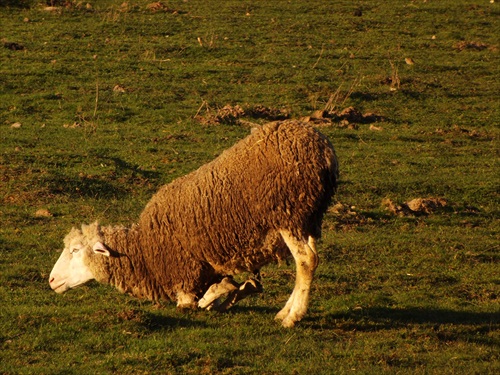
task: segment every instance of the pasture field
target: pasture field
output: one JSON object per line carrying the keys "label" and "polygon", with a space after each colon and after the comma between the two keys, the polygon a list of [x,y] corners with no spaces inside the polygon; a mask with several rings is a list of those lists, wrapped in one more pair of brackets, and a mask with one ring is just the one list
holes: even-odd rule
{"label": "pasture field", "polygon": [[[0,374],[500,374],[500,266],[499,231],[500,3],[487,0],[339,0],[247,1],[243,0],[85,1],[0,0]],[[123,295],[110,287],[93,283],[59,296],[50,290],[47,277],[62,248],[62,239],[72,226],[97,220],[105,224],[134,222],[156,188],[199,167],[248,134],[252,125],[283,117],[306,118],[334,143],[340,160],[341,180],[338,192],[324,220],[323,237],[318,243],[320,259],[308,314],[295,329],[284,329],[273,319],[292,291],[294,265],[272,265],[262,269],[264,293],[242,302],[226,315],[203,311],[179,312],[173,303],[154,304]],[[415,206],[409,201],[419,198],[432,205]]]}

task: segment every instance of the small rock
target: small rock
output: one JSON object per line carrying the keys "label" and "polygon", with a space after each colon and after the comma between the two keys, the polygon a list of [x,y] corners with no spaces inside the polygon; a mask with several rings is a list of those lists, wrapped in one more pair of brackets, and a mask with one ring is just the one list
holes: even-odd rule
{"label": "small rock", "polygon": [[324,110],[315,110],[310,116],[310,118],[315,119],[323,119],[325,117],[326,111]]}
{"label": "small rock", "polygon": [[45,209],[40,209],[35,212],[35,217],[52,217],[53,215],[49,210]]}
{"label": "small rock", "polygon": [[63,127],[68,129],[68,128],[72,129],[80,127],[80,124],[76,122],[72,123],[74,124],[69,124],[67,123],[63,124]]}
{"label": "small rock", "polygon": [[12,124],[11,127],[12,128],[21,128],[22,124],[20,122],[16,122]]}
{"label": "small rock", "polygon": [[114,92],[122,93],[126,92],[126,89],[122,86],[118,84],[114,86],[113,89]]}
{"label": "small rock", "polygon": [[446,207],[448,203],[445,199],[441,198],[416,198],[406,202],[407,207],[411,210],[415,212],[419,212],[429,214],[441,208]]}

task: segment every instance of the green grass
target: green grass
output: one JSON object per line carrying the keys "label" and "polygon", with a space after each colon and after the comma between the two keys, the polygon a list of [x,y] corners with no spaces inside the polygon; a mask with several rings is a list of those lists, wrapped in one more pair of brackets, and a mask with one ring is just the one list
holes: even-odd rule
{"label": "green grass", "polygon": [[[486,1],[286,1],[168,1],[168,8],[155,12],[147,8],[148,1],[101,0],[87,3],[55,1],[69,4],[49,12],[42,0],[0,1],[0,374],[342,374],[346,373],[491,374],[500,372],[499,181],[499,6]],[[307,317],[293,330],[282,329],[273,319],[293,288],[293,266],[269,266],[263,270],[265,294],[243,301],[223,316],[203,311],[181,313],[169,302],[159,306],[122,295],[110,287],[92,284],[59,296],[50,290],[47,280],[68,229],[83,222],[133,223],[156,188],[207,163],[250,131],[242,124],[203,125],[193,117],[213,113],[227,104],[287,110],[296,119],[323,108],[337,90],[348,98],[338,109],[349,106],[381,116],[380,122],[353,127],[323,126],[319,129],[334,142],[341,164],[341,184],[335,200],[351,207],[352,216],[327,213],[319,248],[321,260]],[[386,210],[382,201],[389,199],[400,204],[418,197],[446,198],[447,206],[428,215],[399,217]],[[395,92],[389,89],[397,70],[400,86]],[[246,116],[247,121],[263,123],[267,120]],[[48,210],[52,216],[35,215],[39,209]]]}

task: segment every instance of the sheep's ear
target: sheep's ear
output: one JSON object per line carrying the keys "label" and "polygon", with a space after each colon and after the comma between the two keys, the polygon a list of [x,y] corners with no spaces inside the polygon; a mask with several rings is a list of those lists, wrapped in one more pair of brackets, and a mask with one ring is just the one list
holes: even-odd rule
{"label": "sheep's ear", "polygon": [[93,249],[94,253],[102,255],[109,257],[110,255],[110,253],[106,246],[101,242],[97,242],[93,245]]}

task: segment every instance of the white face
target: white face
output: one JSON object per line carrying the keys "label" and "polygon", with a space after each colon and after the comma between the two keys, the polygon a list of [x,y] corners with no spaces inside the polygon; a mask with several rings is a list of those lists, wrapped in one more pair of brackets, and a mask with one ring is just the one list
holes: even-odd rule
{"label": "white face", "polygon": [[109,256],[109,252],[101,242],[97,242],[92,245],[87,244],[86,239],[82,236],[78,236],[70,240],[65,239],[65,248],[51,271],[49,279],[49,283],[52,289],[58,293],[63,293],[68,290],[87,283],[95,278],[91,270],[88,265],[88,259],[93,253],[105,256]]}

